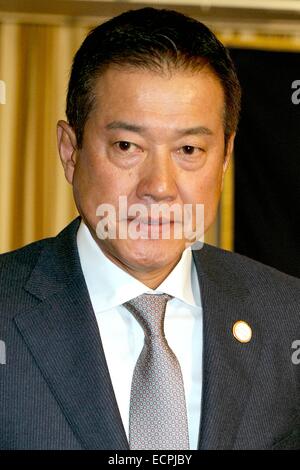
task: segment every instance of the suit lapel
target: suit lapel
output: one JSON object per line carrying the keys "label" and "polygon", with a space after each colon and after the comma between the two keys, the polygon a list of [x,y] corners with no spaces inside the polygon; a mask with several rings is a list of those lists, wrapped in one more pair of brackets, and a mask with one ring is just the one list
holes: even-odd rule
{"label": "suit lapel", "polygon": [[[199,445],[199,449],[234,449],[239,427],[241,423],[255,373],[256,366],[259,359],[262,341],[259,324],[248,303],[249,293],[247,289],[236,276],[226,257],[216,256],[216,250],[206,246],[202,250],[193,252],[195,262],[198,274],[203,310],[203,329],[204,333],[203,354],[203,377],[202,412]],[[250,343],[242,343],[233,338],[232,327],[239,320],[244,320],[251,326],[253,335]]]}
{"label": "suit lapel", "polygon": [[128,444],[110,379],[96,320],[85,283],[77,253],[76,234],[79,224],[78,218],[68,227],[42,251],[39,260],[26,285],[26,290],[41,301],[35,309],[21,313],[15,319],[16,324],[67,420],[77,438],[85,449],[128,449]]}

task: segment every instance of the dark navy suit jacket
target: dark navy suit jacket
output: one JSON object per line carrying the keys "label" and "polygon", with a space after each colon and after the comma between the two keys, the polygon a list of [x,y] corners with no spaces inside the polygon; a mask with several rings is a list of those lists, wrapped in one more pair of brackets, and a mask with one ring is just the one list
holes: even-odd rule
{"label": "dark navy suit jacket", "polygon": [[[76,234],[80,221],[78,217],[56,237],[39,241],[16,251],[0,256],[0,339],[6,343],[6,364],[0,364],[0,449],[128,449],[128,444],[117,405],[102,346],[98,327],[81,268],[76,245]],[[206,245],[203,249],[193,252],[199,280],[203,308],[204,326],[202,420],[199,432],[199,449],[243,449],[300,448],[300,366],[292,362],[293,342],[300,339],[300,281],[244,257]],[[240,343],[233,337],[232,328],[237,320],[244,320],[251,325],[253,336],[249,343]]]}

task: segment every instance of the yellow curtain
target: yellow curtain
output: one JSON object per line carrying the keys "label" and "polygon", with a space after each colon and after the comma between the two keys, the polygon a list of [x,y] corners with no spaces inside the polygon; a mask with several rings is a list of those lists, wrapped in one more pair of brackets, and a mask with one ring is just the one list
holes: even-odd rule
{"label": "yellow curtain", "polygon": [[16,24],[0,24],[0,79],[6,84],[6,104],[0,106],[0,215],[2,223],[0,233],[0,252],[14,249],[41,238],[54,235],[77,214],[73,201],[71,188],[65,181],[56,146],[56,121],[64,116],[65,96],[69,72],[73,55],[85,36],[88,28],[68,26],[30,25]]}
{"label": "yellow curtain", "polygon": [[[1,219],[0,242],[0,252],[12,250],[38,239],[54,235],[66,225],[77,213],[73,200],[71,187],[65,181],[56,146],[56,122],[65,115],[65,96],[72,57],[90,28],[76,24],[38,24],[4,23],[0,22],[0,80],[6,83],[6,104],[0,104],[0,215]],[[233,245],[233,166],[231,165],[227,173],[219,213],[216,222],[206,236],[206,241],[231,250]],[[221,32],[218,36],[230,45],[241,45],[238,37],[223,37]],[[259,46],[263,47],[260,38]]]}

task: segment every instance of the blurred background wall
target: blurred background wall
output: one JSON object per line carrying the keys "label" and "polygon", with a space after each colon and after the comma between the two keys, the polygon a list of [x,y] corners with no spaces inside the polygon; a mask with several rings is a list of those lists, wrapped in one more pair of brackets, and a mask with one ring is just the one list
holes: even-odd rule
{"label": "blurred background wall", "polygon": [[231,50],[244,90],[242,116],[234,159],[228,171],[217,220],[206,236],[206,241],[230,250],[235,250],[291,273],[300,276],[298,223],[299,219],[299,123],[300,106],[292,102],[292,83],[300,79],[300,5],[298,0],[174,0],[154,1],[147,3],[134,0],[124,2],[89,0],[0,0],[0,84],[5,84],[5,104],[0,104],[0,252],[11,250],[41,238],[54,235],[77,215],[70,186],[65,181],[56,146],[56,121],[64,116],[66,88],[73,55],[90,29],[110,17],[128,9],[149,5],[176,9],[206,23]]}

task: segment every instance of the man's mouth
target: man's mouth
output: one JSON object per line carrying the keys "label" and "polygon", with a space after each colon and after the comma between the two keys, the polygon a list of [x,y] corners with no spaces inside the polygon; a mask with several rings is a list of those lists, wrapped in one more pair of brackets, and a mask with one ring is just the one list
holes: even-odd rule
{"label": "man's mouth", "polygon": [[128,220],[130,222],[135,221],[136,224],[147,225],[163,225],[174,224],[174,220],[161,217],[157,219],[156,219],[149,217],[128,217],[127,221]]}

